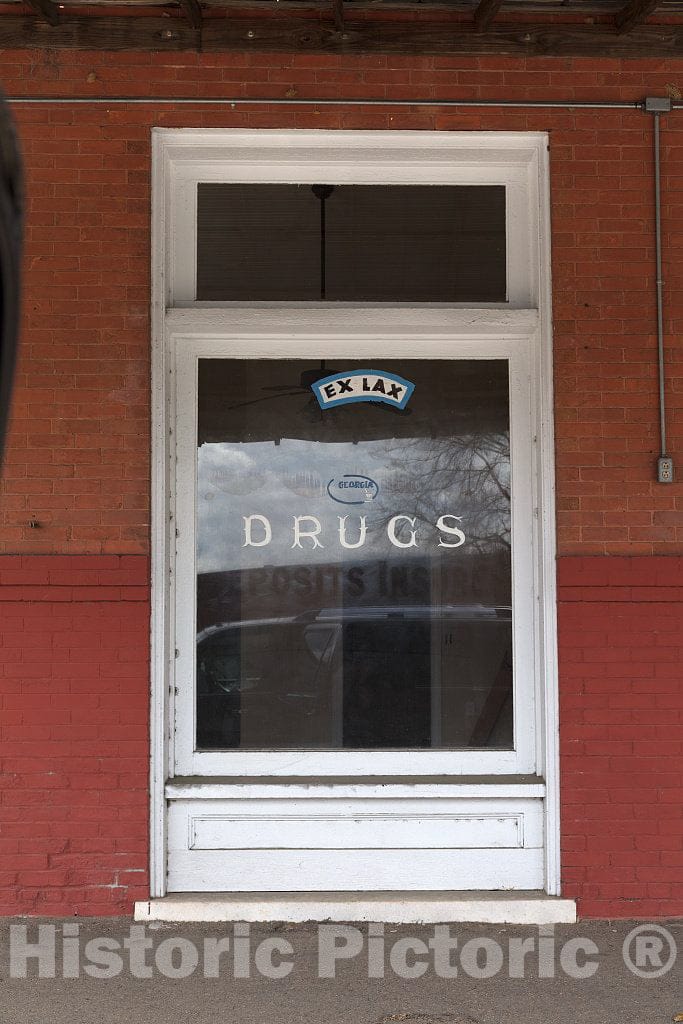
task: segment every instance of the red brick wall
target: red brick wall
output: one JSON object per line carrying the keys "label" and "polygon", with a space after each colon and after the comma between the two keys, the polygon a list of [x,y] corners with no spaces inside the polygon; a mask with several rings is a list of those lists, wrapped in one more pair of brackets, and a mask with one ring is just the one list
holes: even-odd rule
{"label": "red brick wall", "polygon": [[[27,165],[29,206],[24,333],[0,515],[0,552],[41,556],[21,563],[22,579],[8,580],[4,620],[4,670],[4,769],[12,773],[2,801],[16,815],[14,837],[3,832],[8,910],[125,911],[144,889],[146,814],[147,595],[118,580],[112,556],[147,555],[149,539],[149,206],[151,126],[541,130],[550,132],[555,333],[558,537],[561,562],[561,670],[566,884],[587,914],[683,913],[675,872],[682,802],[673,781],[683,703],[676,650],[683,641],[675,575],[683,548],[683,484],[664,487],[652,482],[658,439],[654,281],[651,118],[634,110],[520,110],[371,107],[272,107],[268,97],[636,99],[683,90],[683,62],[567,59],[346,57],[239,54],[111,54],[3,51],[2,86],[12,95],[263,96],[264,105],[245,107],[38,106],[17,108]],[[662,120],[667,369],[671,451],[680,461],[683,430],[683,350],[677,340],[683,327],[683,112]],[[35,834],[45,845],[26,880],[22,843]],[[97,594],[81,590],[81,571],[101,573]],[[48,779],[55,795],[47,802],[41,787]],[[82,835],[87,808],[94,834]]]}
{"label": "red brick wall", "polygon": [[148,766],[149,644],[148,559],[143,556],[7,556],[0,558],[0,914],[36,913],[50,915],[129,914],[134,900],[148,898]]}
{"label": "red brick wall", "polygon": [[683,914],[683,569],[683,557],[593,558],[579,557],[559,560],[559,637],[563,879],[565,895],[578,897],[581,914],[588,917],[651,917]]}
{"label": "red brick wall", "polygon": [[[0,524],[0,550],[11,552],[146,553],[148,544],[150,127],[155,126],[547,130],[551,135],[559,543],[562,553],[654,554],[683,551],[683,483],[663,488],[652,481],[658,429],[654,290],[651,117],[635,110],[453,110],[434,108],[276,108],[258,107],[16,107],[27,163],[29,208],[26,254],[25,328]],[[3,51],[2,86],[13,95],[173,95],[528,98],[633,100],[683,89],[683,61],[634,61],[571,59],[352,57],[263,54],[111,54]],[[663,165],[667,349],[671,443],[675,455],[683,434],[683,348],[675,343],[683,328],[683,194],[680,172],[683,150],[683,111],[663,119]],[[26,525],[34,515],[41,528]]]}

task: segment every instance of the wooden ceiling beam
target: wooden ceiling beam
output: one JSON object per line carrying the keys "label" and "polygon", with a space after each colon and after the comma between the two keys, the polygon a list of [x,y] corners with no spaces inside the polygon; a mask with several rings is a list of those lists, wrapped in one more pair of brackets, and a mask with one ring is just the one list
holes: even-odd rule
{"label": "wooden ceiling beam", "polygon": [[28,6],[40,17],[46,20],[50,26],[56,26],[60,23],[61,14],[58,5],[50,0],[25,0]]}
{"label": "wooden ceiling beam", "polygon": [[498,13],[504,0],[480,0],[474,12],[474,23],[477,31],[481,33],[485,32]]}
{"label": "wooden ceiling beam", "polygon": [[[283,16],[263,17],[261,13],[251,16],[241,9],[237,17],[203,19],[202,48],[208,51],[240,51],[378,54],[376,53],[454,55],[496,54],[518,56],[574,56],[632,58],[663,57],[683,59],[683,25],[641,25],[626,34],[618,34],[612,26],[601,25],[505,23],[491,26],[485,34],[477,32],[473,23],[426,21],[347,20],[343,35],[336,31],[332,22]],[[34,18],[0,14],[0,48],[47,48],[111,50],[195,50],[198,33],[182,19],[85,16],[64,18],[53,28]]]}
{"label": "wooden ceiling beam", "polygon": [[198,30],[202,28],[202,11],[198,0],[178,0],[187,20],[193,29]]}
{"label": "wooden ceiling beam", "polygon": [[629,0],[626,4],[615,16],[615,22],[617,29],[620,34],[624,34],[629,32],[637,26],[642,24],[656,9],[660,4],[660,0]]}

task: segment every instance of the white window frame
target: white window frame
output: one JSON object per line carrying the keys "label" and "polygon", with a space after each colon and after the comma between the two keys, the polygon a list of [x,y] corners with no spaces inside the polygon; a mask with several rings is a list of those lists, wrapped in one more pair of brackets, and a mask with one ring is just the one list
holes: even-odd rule
{"label": "white window frame", "polygon": [[[490,313],[488,326],[453,332],[447,314],[425,310],[364,310],[358,306],[350,317],[348,311],[279,311],[274,317],[257,310],[192,315],[193,330],[174,329],[176,432],[174,449],[176,546],[175,573],[176,602],[174,676],[174,774],[179,775],[292,775],[294,762],[298,773],[313,776],[405,775],[407,762],[412,775],[534,774],[536,769],[533,575],[531,429],[529,353],[535,337],[535,324],[526,312],[513,313],[512,320]],[[197,435],[197,366],[200,358],[310,358],[376,364],[384,347],[390,345],[392,358],[414,358],[416,351],[425,359],[507,359],[510,375],[513,588],[514,716],[515,750],[311,751],[198,751],[194,749],[196,722],[194,690],[196,663],[196,566],[195,551]],[[203,319],[213,338],[200,330]]]}
{"label": "white window frame", "polygon": [[[540,133],[496,133],[168,130],[153,130],[153,506],[152,553],[152,893],[162,894],[165,861],[164,782],[176,776],[350,776],[375,775],[444,775],[488,776],[537,775],[545,780],[547,892],[559,892],[558,740],[555,596],[549,217],[547,135]],[[177,489],[176,461],[184,484],[195,463],[196,409],[193,401],[196,360],[201,357],[375,357],[383,335],[394,357],[415,356],[418,335],[420,353],[429,358],[510,358],[511,373],[513,508],[516,697],[516,751],[451,751],[193,752],[194,697],[184,680],[194,673],[194,646],[175,620],[174,608],[182,603],[184,621],[194,630],[194,558],[194,488]],[[196,238],[196,186],[198,181],[463,184],[504,184],[507,190],[508,302],[411,307],[341,304],[197,303],[194,298]],[[179,710],[176,746],[172,725]]]}

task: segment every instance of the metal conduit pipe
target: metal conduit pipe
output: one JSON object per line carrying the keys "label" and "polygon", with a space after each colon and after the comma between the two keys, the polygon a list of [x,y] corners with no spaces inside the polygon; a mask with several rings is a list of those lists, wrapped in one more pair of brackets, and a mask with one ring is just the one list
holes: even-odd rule
{"label": "metal conduit pipe", "polygon": [[668,113],[671,109],[671,101],[666,98],[648,97],[645,101],[645,110],[653,115],[654,184],[655,218],[656,285],[658,372],[660,423],[660,453],[657,463],[657,479],[659,483],[672,483],[674,474],[673,460],[667,453],[666,395],[665,388],[663,291],[661,209],[661,162],[660,119],[661,113]]}
{"label": "metal conduit pipe", "polygon": [[[41,97],[18,97],[7,96],[8,102],[19,105],[55,104],[140,104],[163,105],[185,104],[196,105],[226,105],[231,107],[257,105],[280,106],[375,106],[400,107],[478,108],[555,109],[603,109],[645,111],[647,101],[580,101],[457,99],[435,99],[343,98],[296,98],[270,97],[255,98],[233,97],[142,97],[138,96],[90,97],[47,96]],[[683,109],[683,102],[668,101],[670,110]]]}
{"label": "metal conduit pipe", "polygon": [[323,107],[356,106],[368,107],[377,106],[399,108],[408,107],[534,109],[583,110],[631,110],[653,114],[653,120],[656,286],[658,375],[659,401],[660,453],[657,463],[657,479],[659,483],[672,483],[674,476],[673,458],[667,454],[666,405],[664,346],[661,209],[661,166],[660,115],[683,108],[683,102],[675,102],[667,97],[648,97],[639,101],[593,101],[454,99],[406,99],[370,98],[364,99],[314,98],[175,97],[72,97],[56,96],[52,97],[6,97],[10,103],[19,105],[58,104],[202,105],[235,107],[260,105],[277,106],[316,106]]}

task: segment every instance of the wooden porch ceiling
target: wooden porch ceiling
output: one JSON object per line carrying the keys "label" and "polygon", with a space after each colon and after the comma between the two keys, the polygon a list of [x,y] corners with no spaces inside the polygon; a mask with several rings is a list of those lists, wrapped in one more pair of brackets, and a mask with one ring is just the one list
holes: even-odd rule
{"label": "wooden porch ceiling", "polygon": [[350,53],[441,54],[505,54],[514,56],[667,57],[683,57],[683,0],[172,0],[156,4],[145,0],[15,0],[0,1],[0,47],[178,51],[183,49]]}

